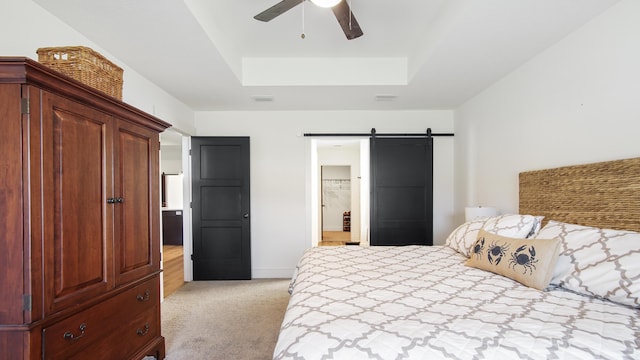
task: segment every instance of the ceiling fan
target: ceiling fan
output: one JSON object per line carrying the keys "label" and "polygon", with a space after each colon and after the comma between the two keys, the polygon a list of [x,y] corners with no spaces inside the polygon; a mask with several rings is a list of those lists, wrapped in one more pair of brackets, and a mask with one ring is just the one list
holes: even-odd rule
{"label": "ceiling fan", "polygon": [[[350,8],[346,1],[347,0],[335,0],[331,1],[323,0],[310,0],[315,4],[322,7],[331,7],[334,14],[348,40],[351,40],[364,35]],[[283,0],[255,16],[253,17],[257,20],[267,22],[282,14],[307,0]]]}

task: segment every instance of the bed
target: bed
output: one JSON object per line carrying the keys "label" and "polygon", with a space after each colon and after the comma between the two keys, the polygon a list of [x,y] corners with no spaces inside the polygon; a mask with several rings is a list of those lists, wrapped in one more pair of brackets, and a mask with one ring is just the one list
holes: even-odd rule
{"label": "bed", "polygon": [[364,247],[355,246],[310,248],[301,258],[290,286],[291,296],[274,352],[273,359],[503,359],[640,359],[640,158],[520,173],[520,214],[509,214],[466,222],[453,231],[442,246]]}

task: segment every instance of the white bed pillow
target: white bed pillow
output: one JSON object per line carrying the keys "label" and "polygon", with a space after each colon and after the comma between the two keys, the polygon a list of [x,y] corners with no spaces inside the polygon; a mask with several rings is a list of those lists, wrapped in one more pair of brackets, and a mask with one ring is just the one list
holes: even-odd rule
{"label": "white bed pillow", "polygon": [[469,257],[471,247],[475,244],[479,232],[488,218],[478,218],[466,222],[454,229],[446,239],[445,244],[466,257]]}
{"label": "white bed pillow", "polygon": [[488,218],[481,218],[472,220],[464,223],[456,228],[446,239],[445,244],[465,256],[469,258],[470,250],[475,243],[481,228],[491,233],[503,236],[515,238],[526,238],[530,236],[539,228],[543,217],[538,216],[514,214],[507,214]]}
{"label": "white bed pillow", "polygon": [[543,216],[524,215],[516,214],[509,214],[493,217],[487,220],[483,227],[488,232],[504,236],[515,238],[530,238],[536,234],[540,229]]}
{"label": "white bed pillow", "polygon": [[572,291],[635,307],[640,307],[640,233],[629,231],[614,230],[583,226],[553,221],[549,222],[537,235],[536,238],[557,238],[561,239],[560,255],[550,283]]}

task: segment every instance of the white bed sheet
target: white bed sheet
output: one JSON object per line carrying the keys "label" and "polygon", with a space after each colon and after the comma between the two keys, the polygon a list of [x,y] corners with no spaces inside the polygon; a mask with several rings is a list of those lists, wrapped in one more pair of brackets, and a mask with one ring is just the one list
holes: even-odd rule
{"label": "white bed sheet", "polygon": [[367,247],[347,246],[343,247],[321,247],[309,249],[300,260],[291,288],[292,293],[274,352],[274,359],[384,359],[593,359],[640,359],[640,310],[558,289],[543,292],[526,287],[510,279],[463,265],[466,258],[446,246]]}

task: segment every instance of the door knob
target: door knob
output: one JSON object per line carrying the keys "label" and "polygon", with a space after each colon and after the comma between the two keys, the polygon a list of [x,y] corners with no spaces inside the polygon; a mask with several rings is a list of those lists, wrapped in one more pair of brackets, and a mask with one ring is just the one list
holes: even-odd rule
{"label": "door knob", "polygon": [[249,217],[249,214],[248,213],[244,213],[243,215],[243,219],[244,217],[245,219]]}

